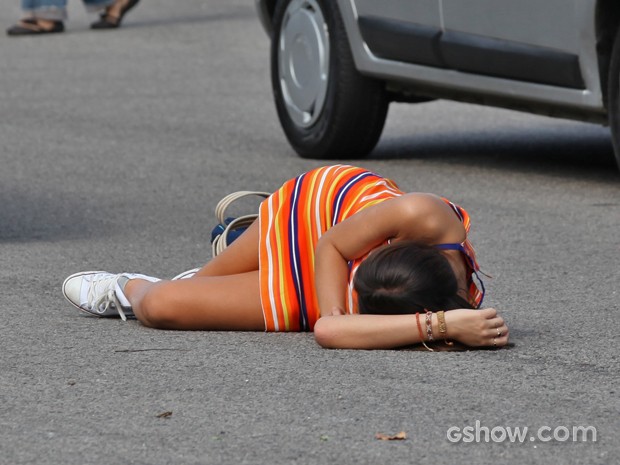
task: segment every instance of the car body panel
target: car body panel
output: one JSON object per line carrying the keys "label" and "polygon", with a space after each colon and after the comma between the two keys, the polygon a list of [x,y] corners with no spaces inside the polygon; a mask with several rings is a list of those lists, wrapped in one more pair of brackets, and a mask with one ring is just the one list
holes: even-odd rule
{"label": "car body panel", "polygon": [[373,16],[404,21],[426,25],[441,27],[441,16],[438,0],[418,0],[414,1],[408,0],[355,0],[355,8],[358,16]]}
{"label": "car body panel", "polygon": [[[402,92],[437,98],[445,98],[499,106],[548,115],[605,123],[607,118],[603,98],[596,48],[595,16],[596,0],[384,0],[336,0],[341,12],[357,69],[362,74],[385,80],[390,88]],[[403,26],[403,30],[413,31],[413,39],[421,37],[430,54],[432,47],[428,42],[437,31],[444,47],[451,41],[470,45],[468,49],[478,52],[477,61],[484,63],[484,48],[476,49],[477,43],[516,52],[527,68],[529,54],[534,57],[540,52],[565,65],[568,74],[576,68],[578,78],[561,81],[562,85],[546,82],[534,82],[528,77],[492,75],[459,69],[457,64],[450,62],[439,63],[424,53],[409,55],[403,60],[387,59],[372,52],[359,27],[365,23]],[[267,32],[271,31],[271,20],[266,0],[256,0],[260,18]],[[412,42],[411,50],[421,50],[418,42]],[[460,49],[456,48],[451,58],[458,58]]]}
{"label": "car body panel", "polygon": [[579,27],[576,14],[575,4],[584,0],[442,0],[442,6],[443,28],[450,30],[474,33],[480,35],[574,53],[579,50]]}

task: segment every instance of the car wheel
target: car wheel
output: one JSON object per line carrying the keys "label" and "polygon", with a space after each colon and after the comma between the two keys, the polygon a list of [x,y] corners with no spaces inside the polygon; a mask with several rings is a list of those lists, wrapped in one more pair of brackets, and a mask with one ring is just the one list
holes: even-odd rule
{"label": "car wheel", "polygon": [[620,169],[620,31],[618,31],[613,48],[611,61],[609,69],[608,88],[607,102],[609,119],[609,124],[611,131],[614,150],[618,166]]}
{"label": "car wheel", "polygon": [[281,125],[291,145],[301,157],[325,159],[361,157],[368,154],[375,146],[381,134],[387,114],[388,101],[384,83],[363,76],[356,70],[341,15],[336,2],[332,0],[280,0],[276,6],[271,51],[271,77],[277,111]]}

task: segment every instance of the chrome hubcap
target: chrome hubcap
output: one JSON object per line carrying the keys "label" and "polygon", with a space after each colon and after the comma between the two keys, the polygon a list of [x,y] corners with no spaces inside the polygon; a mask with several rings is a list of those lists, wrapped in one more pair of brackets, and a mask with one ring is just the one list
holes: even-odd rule
{"label": "chrome hubcap", "polygon": [[297,126],[308,127],[314,124],[320,115],[325,103],[328,84],[329,62],[329,36],[324,18],[320,8],[315,0],[292,0],[288,6],[284,15],[280,37],[278,55],[279,81],[286,109],[290,117]]}

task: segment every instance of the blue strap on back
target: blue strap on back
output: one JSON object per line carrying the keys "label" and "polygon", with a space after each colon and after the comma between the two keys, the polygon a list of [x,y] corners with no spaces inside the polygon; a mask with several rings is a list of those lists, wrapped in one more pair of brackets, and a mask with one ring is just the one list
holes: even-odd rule
{"label": "blue strap on back", "polygon": [[483,282],[478,273],[473,259],[469,255],[466,251],[462,244],[458,243],[445,243],[443,244],[438,244],[433,247],[443,250],[456,250],[460,251],[465,255],[472,270],[472,274],[475,275],[477,280],[480,285],[480,289],[482,296],[480,304],[484,298],[485,292],[485,287]]}
{"label": "blue strap on back", "polygon": [[467,254],[462,244],[458,243],[443,243],[445,244],[440,244],[433,246],[436,248],[444,250],[458,250],[466,254],[467,256]]}

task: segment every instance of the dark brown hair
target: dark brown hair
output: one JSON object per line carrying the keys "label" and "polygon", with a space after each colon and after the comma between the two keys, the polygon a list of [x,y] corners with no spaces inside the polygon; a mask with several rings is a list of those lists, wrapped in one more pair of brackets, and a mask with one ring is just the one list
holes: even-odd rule
{"label": "dark brown hair", "polygon": [[467,300],[458,295],[458,284],[455,274],[446,257],[437,248],[408,241],[402,241],[394,244],[387,245],[373,252],[359,267],[354,277],[354,287],[358,295],[359,312],[377,314],[410,314],[427,310],[434,311],[461,308],[474,308]]}

